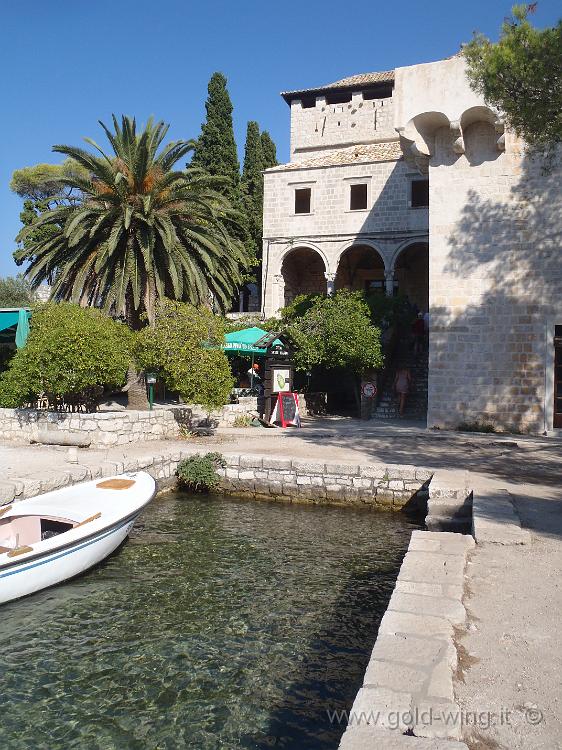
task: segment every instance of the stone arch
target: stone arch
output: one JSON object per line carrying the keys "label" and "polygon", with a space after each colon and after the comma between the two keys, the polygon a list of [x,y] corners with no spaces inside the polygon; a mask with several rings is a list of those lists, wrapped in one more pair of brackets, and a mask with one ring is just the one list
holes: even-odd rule
{"label": "stone arch", "polygon": [[395,252],[392,261],[394,283],[399,293],[407,296],[411,303],[424,311],[429,310],[429,240],[409,240],[401,245]]}
{"label": "stone arch", "polygon": [[338,257],[335,278],[335,290],[348,289],[364,291],[385,291],[385,273],[386,265],[384,256],[375,244],[367,240],[362,240],[349,243],[343,247]]}
{"label": "stone arch", "polygon": [[326,275],[328,267],[327,260],[323,252],[309,244],[300,244],[290,248],[282,255],[279,275],[282,279],[284,289],[282,302],[285,307],[301,294],[312,294],[316,293],[325,294],[327,290],[327,284]]}

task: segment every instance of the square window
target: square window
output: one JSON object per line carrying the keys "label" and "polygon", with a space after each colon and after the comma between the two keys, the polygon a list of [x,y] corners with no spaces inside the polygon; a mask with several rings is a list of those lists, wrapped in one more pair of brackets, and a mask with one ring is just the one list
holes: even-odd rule
{"label": "square window", "polygon": [[361,184],[352,184],[350,187],[350,210],[361,210],[367,208],[367,183]]}
{"label": "square window", "polygon": [[302,188],[298,189],[295,189],[295,214],[307,214],[311,212],[311,188]]}
{"label": "square window", "polygon": [[410,203],[411,207],[427,207],[429,204],[429,179],[421,179],[411,181],[411,201]]}

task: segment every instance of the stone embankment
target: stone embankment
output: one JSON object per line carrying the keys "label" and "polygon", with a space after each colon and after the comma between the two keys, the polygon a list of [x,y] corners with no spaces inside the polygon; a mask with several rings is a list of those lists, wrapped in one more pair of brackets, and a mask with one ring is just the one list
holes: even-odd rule
{"label": "stone embankment", "polygon": [[[313,462],[275,456],[266,456],[226,453],[226,468],[218,470],[221,475],[220,489],[226,493],[291,502],[324,503],[387,508],[396,510],[405,508],[423,514],[427,503],[428,487],[432,474],[429,470],[403,465],[364,465],[329,462]],[[122,460],[103,460],[86,463],[87,452],[76,451],[76,464],[68,463],[60,474],[50,474],[41,480],[21,478],[0,482],[1,502],[11,502],[79,482],[129,471],[146,470],[157,480],[159,488],[167,487],[173,479],[179,461],[199,452],[196,446],[187,444],[180,449],[177,442],[168,449],[161,450],[156,454],[148,452],[138,455],[122,455]],[[79,464],[82,454],[85,464]]]}
{"label": "stone embankment", "polygon": [[381,748],[459,749],[467,747],[460,742],[462,719],[454,699],[453,677],[457,667],[457,653],[454,642],[454,628],[464,624],[466,615],[462,600],[467,552],[475,546],[472,536],[443,532],[414,531],[386,612],[379,627],[378,636],[360,689],[349,715],[349,723],[340,745],[340,750],[373,750]]}

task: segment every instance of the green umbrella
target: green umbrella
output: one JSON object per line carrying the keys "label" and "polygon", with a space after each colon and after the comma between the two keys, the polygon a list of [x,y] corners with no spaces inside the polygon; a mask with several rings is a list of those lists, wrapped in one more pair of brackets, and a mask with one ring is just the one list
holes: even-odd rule
{"label": "green umbrella", "polygon": [[[256,346],[256,343],[265,336],[267,336],[267,332],[259,327],[253,327],[225,334],[225,343],[221,346],[226,353],[230,352],[238,354],[243,354],[247,353],[251,354],[264,355],[267,353],[267,348]],[[273,343],[281,343],[278,339]]]}
{"label": "green umbrella", "polygon": [[16,346],[19,350],[25,346],[29,333],[29,322],[30,312],[24,309],[20,309],[18,313],[18,319],[15,340]]}

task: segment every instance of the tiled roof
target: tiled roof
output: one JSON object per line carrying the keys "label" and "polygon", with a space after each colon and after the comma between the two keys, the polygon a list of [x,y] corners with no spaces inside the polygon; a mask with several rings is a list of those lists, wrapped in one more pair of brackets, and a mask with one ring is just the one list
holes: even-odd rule
{"label": "tiled roof", "polygon": [[266,171],[270,172],[292,170],[310,168],[336,166],[357,163],[391,161],[397,160],[402,156],[402,152],[399,141],[354,146],[331,151],[323,152],[302,160],[279,165]]}
{"label": "tiled roof", "polygon": [[341,89],[347,89],[357,87],[363,87],[383,83],[390,83],[394,81],[395,76],[393,71],[372,72],[354,75],[323,86],[299,90],[282,92],[281,96],[288,102],[297,95],[319,93],[326,90]]}

